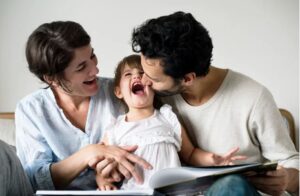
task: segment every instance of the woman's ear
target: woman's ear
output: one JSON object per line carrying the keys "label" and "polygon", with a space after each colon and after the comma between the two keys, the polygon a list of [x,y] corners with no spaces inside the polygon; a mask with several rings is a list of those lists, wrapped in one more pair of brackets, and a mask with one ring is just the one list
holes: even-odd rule
{"label": "woman's ear", "polygon": [[122,99],[123,97],[122,92],[121,94],[121,90],[119,86],[117,86],[116,88],[115,86],[114,92],[117,98]]}
{"label": "woman's ear", "polygon": [[58,84],[54,79],[55,78],[50,76],[44,75],[43,74],[43,78],[46,83],[50,86],[56,87],[60,86]]}
{"label": "woman's ear", "polygon": [[190,72],[190,73],[185,74],[185,76],[184,76],[182,81],[182,85],[187,86],[193,85],[192,84],[193,82],[196,78],[196,74],[194,72]]}

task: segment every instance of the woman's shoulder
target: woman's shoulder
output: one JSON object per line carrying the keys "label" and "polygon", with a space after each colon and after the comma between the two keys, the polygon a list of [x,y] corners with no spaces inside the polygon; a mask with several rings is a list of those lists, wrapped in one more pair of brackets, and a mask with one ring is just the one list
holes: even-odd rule
{"label": "woman's shoulder", "polygon": [[98,77],[98,82],[99,90],[97,94],[99,96],[103,96],[103,95],[107,96],[111,96],[113,92],[113,78],[105,77]]}
{"label": "woman's shoulder", "polygon": [[113,78],[107,77],[98,77],[98,84],[104,86],[110,85],[109,86],[113,85],[113,80],[114,82]]}
{"label": "woman's shoulder", "polygon": [[41,110],[47,106],[51,99],[51,96],[48,91],[51,89],[40,89],[27,95],[21,99],[18,103],[16,108],[16,112],[19,110],[27,111],[28,112],[33,111],[39,113],[40,113]]}
{"label": "woman's shoulder", "polygon": [[45,94],[45,92],[48,90],[46,89],[41,89],[37,90],[23,97],[19,102],[19,104],[24,104],[37,103],[43,101]]}
{"label": "woman's shoulder", "polygon": [[109,101],[114,103],[118,103],[119,101],[116,97],[114,93],[114,82],[113,78],[103,77],[98,77],[98,82],[99,90],[95,97],[97,97],[99,98],[98,101],[105,101],[105,102]]}

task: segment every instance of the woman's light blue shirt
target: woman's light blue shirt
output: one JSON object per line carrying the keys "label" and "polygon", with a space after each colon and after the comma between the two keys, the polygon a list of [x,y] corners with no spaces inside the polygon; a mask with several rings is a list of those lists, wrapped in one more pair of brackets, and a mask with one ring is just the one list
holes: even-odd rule
{"label": "woman's light blue shirt", "polygon": [[[99,78],[98,82],[100,86],[98,93],[91,97],[87,119],[85,128],[85,132],[76,127],[67,119],[62,110],[57,104],[53,93],[50,88],[45,89],[41,89],[25,97],[18,103],[15,114],[16,121],[16,141],[17,153],[25,170],[29,177],[34,189],[44,189],[48,190],[55,189],[51,178],[50,169],[51,163],[59,162],[73,154],[86,145],[98,143],[104,133],[106,126],[110,124],[111,120],[119,115],[122,111],[121,104],[114,95],[113,90],[113,84],[112,79],[104,78]],[[95,175],[93,170],[87,168],[71,183],[67,189],[96,189]]]}

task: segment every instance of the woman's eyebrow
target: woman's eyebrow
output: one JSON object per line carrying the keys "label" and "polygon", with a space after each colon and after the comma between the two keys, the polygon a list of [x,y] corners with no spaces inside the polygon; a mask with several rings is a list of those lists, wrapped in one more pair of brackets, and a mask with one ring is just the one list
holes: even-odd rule
{"label": "woman's eyebrow", "polygon": [[[80,67],[85,64],[86,61],[83,61],[76,66],[77,68]],[[90,58],[94,53],[94,48],[93,47],[91,51]]]}

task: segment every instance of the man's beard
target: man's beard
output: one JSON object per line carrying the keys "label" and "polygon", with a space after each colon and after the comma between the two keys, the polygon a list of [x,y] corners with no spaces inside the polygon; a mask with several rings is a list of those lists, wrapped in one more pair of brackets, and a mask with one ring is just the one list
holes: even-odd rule
{"label": "man's beard", "polygon": [[157,95],[161,97],[171,96],[174,95],[179,94],[183,91],[183,87],[184,86],[180,85],[180,81],[176,81],[175,79],[175,84],[173,88],[170,90],[162,90],[160,91],[154,90]]}

